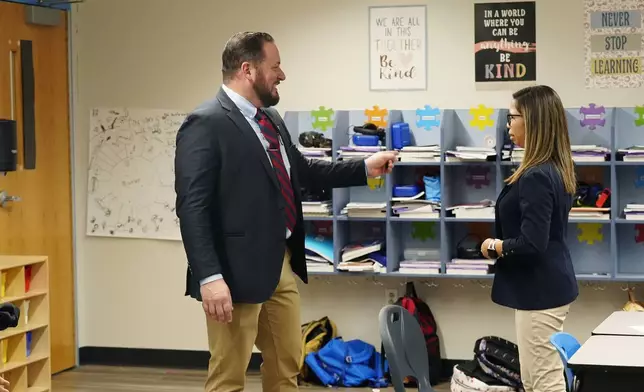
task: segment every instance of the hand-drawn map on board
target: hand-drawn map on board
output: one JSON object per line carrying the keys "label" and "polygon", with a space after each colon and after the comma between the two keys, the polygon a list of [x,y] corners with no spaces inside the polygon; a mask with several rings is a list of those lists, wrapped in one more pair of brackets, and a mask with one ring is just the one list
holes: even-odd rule
{"label": "hand-drawn map on board", "polygon": [[96,108],[90,113],[90,138],[87,213],[87,235],[102,236],[177,240],[181,239],[178,222],[175,212],[174,161],[176,134],[187,113],[154,109]]}

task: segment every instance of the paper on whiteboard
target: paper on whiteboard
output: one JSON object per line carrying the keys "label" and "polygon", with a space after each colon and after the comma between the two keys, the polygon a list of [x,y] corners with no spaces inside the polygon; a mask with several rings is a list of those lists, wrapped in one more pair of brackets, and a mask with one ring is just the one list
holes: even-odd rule
{"label": "paper on whiteboard", "polygon": [[152,109],[94,108],[90,115],[90,130],[87,217],[87,235],[176,240],[181,240],[178,222],[175,212],[174,161],[176,134],[187,113],[176,111]]}

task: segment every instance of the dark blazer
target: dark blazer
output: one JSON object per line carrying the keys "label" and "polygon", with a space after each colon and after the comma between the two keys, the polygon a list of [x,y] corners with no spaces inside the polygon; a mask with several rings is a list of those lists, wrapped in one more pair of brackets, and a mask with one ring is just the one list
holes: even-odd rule
{"label": "dark blazer", "polygon": [[553,164],[546,163],[527,170],[515,184],[507,184],[497,198],[495,217],[495,226],[497,237],[503,241],[503,253],[496,263],[494,283],[492,290],[492,299],[495,303],[515,309],[526,310],[541,310],[558,307],[571,303],[578,295],[578,288],[569,250],[566,243],[569,213],[572,206],[572,195],[566,193],[561,177]]}
{"label": "dark blazer", "polygon": [[283,140],[291,166],[291,175],[298,217],[296,227],[287,241],[283,211],[285,207],[276,176],[261,142],[241,112],[221,88],[215,98],[202,105],[187,116],[176,137],[175,175],[176,207],[182,238],[188,261],[186,294],[201,301],[199,281],[214,274],[222,274],[231,292],[233,303],[260,303],[269,299],[278,284],[287,245],[291,252],[292,270],[306,283],[307,277],[300,189],[302,185],[314,184],[328,188],[366,185],[366,171],[363,159],[334,163],[305,158],[294,144],[280,115],[274,110],[267,110]]}

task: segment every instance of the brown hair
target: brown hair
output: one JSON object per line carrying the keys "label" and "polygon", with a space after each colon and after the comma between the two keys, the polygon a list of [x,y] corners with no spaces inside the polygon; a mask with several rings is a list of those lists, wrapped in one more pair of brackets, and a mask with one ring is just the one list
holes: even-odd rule
{"label": "brown hair", "polygon": [[509,183],[515,183],[528,169],[550,161],[555,166],[561,176],[566,192],[574,195],[577,187],[575,170],[571,150],[570,140],[565,110],[558,94],[548,86],[541,85],[523,88],[513,94],[517,109],[524,119],[525,127],[525,151],[524,158],[517,170],[505,181]]}
{"label": "brown hair", "polygon": [[238,71],[244,62],[250,62],[256,65],[260,63],[264,58],[264,44],[267,42],[274,42],[273,38],[270,34],[262,32],[241,32],[235,34],[228,40],[222,53],[222,74],[224,82],[230,80],[234,74]]}

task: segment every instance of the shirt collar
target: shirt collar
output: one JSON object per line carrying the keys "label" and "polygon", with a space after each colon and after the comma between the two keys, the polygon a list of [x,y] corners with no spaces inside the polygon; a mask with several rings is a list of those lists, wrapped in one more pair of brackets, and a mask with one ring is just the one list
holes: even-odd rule
{"label": "shirt collar", "polygon": [[233,102],[245,116],[250,118],[254,118],[256,114],[258,109],[249,101],[245,98],[234,91],[225,85],[222,85],[222,88]]}

